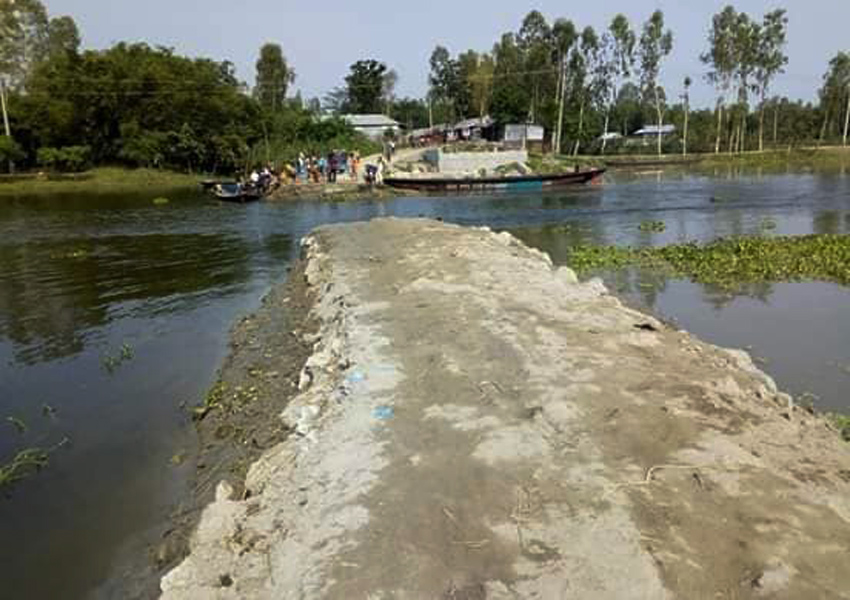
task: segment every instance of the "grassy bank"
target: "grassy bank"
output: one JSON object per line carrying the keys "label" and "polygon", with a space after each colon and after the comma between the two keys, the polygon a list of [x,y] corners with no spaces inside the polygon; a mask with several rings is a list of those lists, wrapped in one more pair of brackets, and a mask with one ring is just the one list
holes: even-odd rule
{"label": "grassy bank", "polygon": [[0,176],[0,197],[34,194],[70,193],[76,192],[97,193],[168,190],[196,187],[202,177],[198,175],[191,175],[162,170],[144,169],[127,169],[112,167],[104,167],[78,174],[51,174],[39,175],[27,174],[15,176]]}
{"label": "grassy bank", "polygon": [[572,172],[577,165],[581,168],[592,168],[604,166],[603,157],[585,156],[574,157],[561,155],[557,156],[534,154],[530,154],[527,164],[535,174],[553,174],[557,173]]}
{"label": "grassy bank", "polygon": [[813,147],[774,149],[761,152],[753,151],[731,154],[724,152],[718,153],[691,153],[685,156],[678,154],[616,154],[601,156],[557,157],[560,161],[584,164],[595,164],[602,163],[614,168],[618,166],[628,167],[653,166],[661,163],[671,166],[686,166],[691,165],[710,166],[775,167],[797,166],[802,167],[814,167],[850,165],[850,149],[837,146],[825,146],[819,148]]}
{"label": "grassy bank", "polygon": [[687,277],[697,282],[732,288],[743,283],[792,281],[809,279],[831,281],[850,286],[850,236],[824,234],[793,237],[754,237],[721,239],[706,245],[692,243],[653,248],[639,248],[608,246],[579,246],[571,248],[569,254],[570,266],[581,274],[634,265],[656,267],[667,270],[673,275]]}

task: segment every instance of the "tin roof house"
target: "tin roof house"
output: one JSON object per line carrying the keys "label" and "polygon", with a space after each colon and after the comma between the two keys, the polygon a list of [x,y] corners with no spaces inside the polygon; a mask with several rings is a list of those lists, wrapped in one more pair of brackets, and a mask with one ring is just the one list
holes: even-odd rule
{"label": "tin roof house", "polygon": [[383,138],[386,131],[390,130],[397,135],[402,128],[398,122],[383,114],[347,114],[340,117],[352,126],[357,131],[374,140],[379,140]]}
{"label": "tin roof house", "polygon": [[636,131],[631,135],[634,137],[646,137],[662,135],[662,136],[675,134],[676,130],[675,126],[671,124],[667,124],[659,126],[657,125],[648,125]]}

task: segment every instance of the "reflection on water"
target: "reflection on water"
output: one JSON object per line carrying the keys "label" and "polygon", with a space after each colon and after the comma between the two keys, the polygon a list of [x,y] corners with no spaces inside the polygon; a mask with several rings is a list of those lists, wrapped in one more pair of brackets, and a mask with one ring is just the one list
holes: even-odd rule
{"label": "reflection on water", "polygon": [[[26,434],[0,428],[0,461],[26,446],[48,446],[67,436],[72,443],[54,456],[49,469],[21,485],[8,500],[0,500],[0,539],[17,541],[0,546],[5,596],[35,598],[78,597],[104,579],[118,549],[143,556],[142,531],[155,536],[157,524],[185,483],[185,473],[170,458],[193,447],[192,432],[179,407],[200,398],[225,353],[227,333],[235,317],[254,308],[269,285],[281,279],[302,235],[322,223],[363,220],[377,216],[438,217],[450,222],[511,230],[564,264],[570,246],[581,243],[650,245],[762,232],[765,217],[776,223],[776,234],[850,231],[850,180],[837,174],[688,173],[677,171],[651,175],[615,175],[607,186],[582,188],[556,195],[410,198],[337,204],[309,202],[244,206],[222,205],[197,196],[173,196],[168,206],[154,206],[147,194],[0,199],[0,425],[11,415],[28,423]],[[816,284],[752,286],[743,297],[667,278],[656,272],[636,270],[607,274],[610,285],[643,305],[678,319],[683,326],[721,345],[754,346],[754,352],[769,359],[768,369],[794,392],[805,386],[836,406],[848,404],[835,393],[842,371],[825,365],[826,361],[850,363],[850,303],[846,288]],[[123,345],[132,348],[133,357],[110,372],[103,362]],[[667,230],[656,234],[638,230],[642,220],[664,220]],[[56,410],[45,417],[45,404]]]}
{"label": "reflection on water", "polygon": [[83,350],[86,338],[111,321],[128,317],[150,317],[162,312],[174,312],[193,307],[206,295],[222,296],[233,292],[248,276],[249,249],[241,238],[203,233],[191,236],[174,234],[124,235],[92,238],[49,240],[0,245],[0,335],[11,340],[17,361],[29,363],[71,356]]}
{"label": "reflection on water", "polygon": [[[814,393],[820,408],[850,412],[850,399],[845,393],[850,381],[850,288],[822,282],[784,283],[743,283],[734,290],[673,279],[658,269],[630,268],[599,273],[609,288],[638,306],[651,310],[705,339],[722,346],[746,348],[762,359],[761,366],[775,377],[782,387],[795,394]],[[691,241],[707,242],[717,237],[744,235],[797,235],[813,233],[850,234],[850,186],[845,178],[812,175],[714,180],[677,174],[670,180],[639,181],[618,188],[614,202],[607,202],[610,190],[606,190],[604,215],[576,214],[564,222],[536,227],[518,227],[511,231],[525,242],[549,253],[556,264],[569,264],[569,247],[585,244],[611,244],[644,247]],[[641,221],[660,220],[667,226],[663,233],[640,231]],[[631,196],[632,209],[623,205],[626,195]],[[609,211],[617,203],[624,207],[619,211]],[[654,188],[654,198],[647,191]]]}

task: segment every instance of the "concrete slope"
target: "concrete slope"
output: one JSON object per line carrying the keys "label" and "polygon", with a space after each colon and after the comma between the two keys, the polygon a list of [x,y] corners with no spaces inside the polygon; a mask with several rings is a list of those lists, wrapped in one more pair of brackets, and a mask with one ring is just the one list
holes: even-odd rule
{"label": "concrete slope", "polygon": [[391,219],[322,228],[305,240],[306,276],[318,295],[314,310],[323,326],[301,379],[302,393],[282,416],[296,433],[254,465],[247,479],[248,499],[233,499],[224,485],[201,519],[190,557],[161,581],[165,598],[502,599],[535,598],[850,598],[850,448],[823,419],[796,408],[744,354],[712,347],[622,305],[597,282],[579,284],[569,269],[553,269],[548,257],[503,234],[427,221]]}

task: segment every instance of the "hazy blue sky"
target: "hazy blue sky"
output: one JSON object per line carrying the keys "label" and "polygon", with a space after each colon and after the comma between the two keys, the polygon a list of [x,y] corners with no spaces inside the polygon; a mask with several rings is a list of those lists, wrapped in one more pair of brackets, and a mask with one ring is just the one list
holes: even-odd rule
{"label": "hazy blue sky", "polygon": [[[680,93],[682,79],[688,74],[696,81],[692,94],[697,103],[709,103],[714,95],[702,79],[705,70],[697,58],[704,51],[711,15],[730,2],[717,0],[626,0],[588,1],[540,0],[531,3],[502,0],[373,0],[364,2],[328,0],[202,0],[45,0],[51,15],[71,14],[81,28],[85,47],[102,48],[122,40],[142,40],[175,48],[181,53],[233,60],[241,78],[251,82],[258,48],[265,41],[279,42],[298,75],[295,86],[307,97],[321,95],[342,82],[349,64],[361,58],[375,58],[384,61],[399,73],[398,94],[423,95],[427,85],[428,57],[436,44],[446,45],[453,53],[467,49],[489,50],[502,32],[517,30],[525,13],[537,8],[551,21],[558,17],[570,18],[579,26],[605,27],[615,13],[622,12],[637,26],[656,8],[662,8],[676,38],[673,53],[665,64],[663,78],[671,97]],[[756,17],[779,6],[789,10],[788,72],[777,80],[775,91],[794,98],[813,99],[828,61],[838,50],[850,50],[847,28],[850,17],[850,0],[785,0],[779,3],[762,0],[739,0],[733,6]]]}

